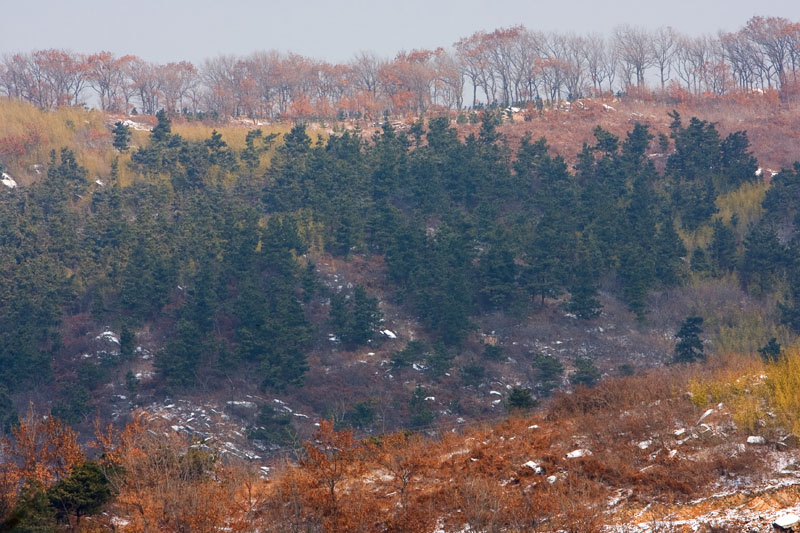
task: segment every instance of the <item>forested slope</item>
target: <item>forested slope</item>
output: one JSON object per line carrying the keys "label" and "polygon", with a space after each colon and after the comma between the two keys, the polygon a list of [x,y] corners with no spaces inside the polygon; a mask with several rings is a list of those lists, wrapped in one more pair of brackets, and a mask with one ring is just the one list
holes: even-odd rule
{"label": "forested slope", "polygon": [[[302,451],[299,441],[316,430],[323,417],[366,437],[404,428],[426,432],[505,417],[508,410],[530,407],[553,393],[658,366],[711,357],[720,366],[734,350],[773,363],[800,332],[800,269],[797,237],[800,166],[796,164],[766,179],[752,154],[745,130],[722,134],[715,123],[670,112],[667,128],[636,122],[620,137],[597,125],[590,141],[569,154],[556,154],[545,138],[506,136],[520,128],[495,110],[484,111],[475,126],[462,126],[443,115],[418,120],[404,130],[387,120],[373,133],[343,129],[321,135],[302,123],[285,129],[198,131],[159,112],[150,132],[132,132],[120,121],[106,129],[97,113],[30,111],[32,124],[60,124],[48,135],[30,135],[20,152],[4,155],[9,174],[0,194],[0,415],[7,434],[29,400],[89,436],[94,418],[124,423],[136,407],[174,418],[176,401],[190,404],[186,419],[171,423],[172,433],[207,441],[216,431],[192,421],[199,412],[242,424],[230,431],[265,457]],[[47,484],[66,476],[71,467],[41,482]],[[241,457],[255,457],[225,441]]]}

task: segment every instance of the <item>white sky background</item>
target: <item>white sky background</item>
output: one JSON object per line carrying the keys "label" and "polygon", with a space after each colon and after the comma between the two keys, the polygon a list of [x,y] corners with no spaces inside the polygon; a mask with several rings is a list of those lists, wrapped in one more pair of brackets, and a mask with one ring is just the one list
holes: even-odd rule
{"label": "white sky background", "polygon": [[120,55],[131,54],[156,63],[185,60],[199,64],[203,59],[221,54],[245,55],[258,50],[290,51],[333,62],[346,62],[360,50],[370,50],[387,59],[403,49],[446,47],[478,30],[488,30],[520,24],[535,30],[587,33],[598,32],[609,35],[615,25],[624,23],[649,28],[668,26],[692,35],[738,30],[752,15],[781,16],[800,23],[800,0],[549,0],[393,0],[127,0],[0,0],[0,55],[49,48],[60,48],[86,53],[108,50]]}

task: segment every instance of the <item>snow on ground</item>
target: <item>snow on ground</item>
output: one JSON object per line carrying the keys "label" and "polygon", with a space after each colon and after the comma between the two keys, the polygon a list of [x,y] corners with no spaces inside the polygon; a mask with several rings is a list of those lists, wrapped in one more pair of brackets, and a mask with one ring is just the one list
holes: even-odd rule
{"label": "snow on ground", "polygon": [[139,123],[128,119],[122,122],[122,124],[134,130],[141,131],[145,131],[150,132],[152,129],[152,127],[146,124]]}
{"label": "snow on ground", "polygon": [[109,330],[106,330],[95,338],[97,340],[102,340],[117,344],[121,344],[118,338],[114,332]]}
{"label": "snow on ground", "polygon": [[10,189],[13,189],[17,187],[17,183],[16,182],[11,176],[4,172],[2,174],[2,180],[0,180],[4,186],[5,186]]}

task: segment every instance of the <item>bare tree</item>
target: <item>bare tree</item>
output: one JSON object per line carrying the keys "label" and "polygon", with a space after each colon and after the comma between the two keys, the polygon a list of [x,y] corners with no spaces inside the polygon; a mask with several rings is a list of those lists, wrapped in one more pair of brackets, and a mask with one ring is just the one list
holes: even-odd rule
{"label": "bare tree", "polygon": [[372,52],[361,51],[350,63],[350,66],[354,75],[353,79],[355,86],[366,91],[370,92],[373,96],[377,96],[378,84],[378,73],[382,64],[385,62]]}
{"label": "bare tree", "polygon": [[564,83],[570,97],[574,98],[578,98],[582,97],[585,83],[586,67],[585,59],[586,55],[586,40],[582,37],[568,34],[565,38],[565,57],[566,65]]}
{"label": "bare tree", "polygon": [[157,67],[156,72],[164,99],[164,105],[168,113],[180,112],[183,108],[184,99],[194,85],[198,83],[198,74],[196,68],[190,62],[184,61],[177,63],[171,63]]}
{"label": "bare tree", "polygon": [[757,16],[750,19],[742,31],[746,37],[759,47],[771,63],[779,89],[783,86],[786,80],[786,63],[791,60],[793,53],[793,41],[797,28],[785,18],[771,17],[766,18]]}
{"label": "bare tree", "polygon": [[636,28],[626,25],[615,27],[614,38],[623,71],[627,75],[626,83],[632,84],[631,76],[635,76],[637,87],[644,87],[646,69],[653,65],[653,48],[650,34],[641,28]]}
{"label": "bare tree", "polygon": [[672,61],[677,49],[678,35],[676,31],[670,27],[660,27],[654,33],[652,39],[653,57],[655,65],[659,70],[661,89],[663,93],[666,82],[669,78],[671,73]]}
{"label": "bare tree", "polygon": [[524,101],[533,100],[538,94],[539,80],[536,70],[536,65],[544,39],[542,34],[524,30],[515,41],[511,58],[512,64],[512,75],[514,87],[515,100]]}
{"label": "bare tree", "polygon": [[583,50],[587,74],[592,83],[595,93],[599,95],[602,91],[602,84],[606,77],[605,60],[606,62],[606,40],[602,35],[595,33],[591,33],[585,39],[585,45]]}
{"label": "bare tree", "polygon": [[433,61],[433,67],[435,72],[434,91],[434,102],[439,103],[448,108],[460,110],[463,104],[464,80],[463,74],[454,55],[440,48],[434,52]]}

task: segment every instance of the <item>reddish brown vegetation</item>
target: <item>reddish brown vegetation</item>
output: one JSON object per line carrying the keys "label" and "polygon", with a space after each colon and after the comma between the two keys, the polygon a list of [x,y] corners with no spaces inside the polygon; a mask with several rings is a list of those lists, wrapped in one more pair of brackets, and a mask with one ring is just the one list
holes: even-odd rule
{"label": "reddish brown vegetation", "polygon": [[[213,531],[223,527],[233,531],[414,531],[457,530],[467,525],[478,531],[598,531],[607,524],[629,523],[646,505],[657,503],[664,515],[671,506],[706,496],[723,487],[730,476],[758,483],[762,453],[739,447],[743,439],[725,416],[707,420],[715,430],[704,432],[697,424],[699,410],[683,396],[691,370],[680,369],[639,377],[605,381],[599,387],[557,396],[545,411],[529,417],[513,417],[493,427],[474,427],[459,433],[445,433],[434,439],[404,432],[360,441],[350,432],[336,432],[330,422],[322,422],[312,440],[305,443],[298,462],[274,464],[270,479],[265,479],[255,467],[223,458],[213,444],[184,441],[162,421],[140,414],[122,431],[98,428],[96,444],[117,496],[108,511],[118,529],[125,531]],[[73,436],[54,419],[37,420],[29,414],[16,433],[16,445],[5,447],[14,459],[5,463],[1,475],[7,510],[12,503],[21,478],[51,483],[83,458]],[[87,520],[88,527],[111,527],[108,515]],[[696,437],[681,441],[673,433],[681,427]],[[570,458],[569,453],[577,449],[589,450],[580,457]]]}

